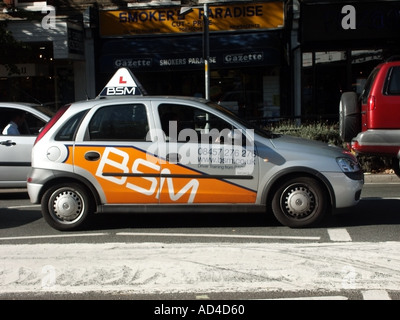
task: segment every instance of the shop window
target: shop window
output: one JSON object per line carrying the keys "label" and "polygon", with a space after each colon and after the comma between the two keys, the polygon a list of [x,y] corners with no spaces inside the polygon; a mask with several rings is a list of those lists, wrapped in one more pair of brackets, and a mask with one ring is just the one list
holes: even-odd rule
{"label": "shop window", "polygon": [[302,114],[304,118],[311,120],[318,120],[322,118],[327,119],[338,120],[338,107],[341,94],[344,90],[347,82],[346,71],[346,52],[342,51],[330,51],[326,52],[303,53],[302,90]]}

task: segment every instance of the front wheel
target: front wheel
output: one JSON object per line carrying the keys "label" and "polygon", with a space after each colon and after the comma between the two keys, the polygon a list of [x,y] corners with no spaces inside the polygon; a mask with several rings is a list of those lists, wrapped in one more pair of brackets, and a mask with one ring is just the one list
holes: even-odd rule
{"label": "front wheel", "polygon": [[46,191],[42,199],[41,205],[42,207],[42,214],[47,223],[54,228],[61,231],[73,230],[83,225],[92,210],[92,206],[89,195],[85,188],[80,185],[75,183],[72,183],[68,185],[57,185],[52,187]]}
{"label": "front wheel", "polygon": [[274,194],[272,200],[272,211],[279,222],[289,227],[306,227],[314,225],[321,221],[325,217],[328,206],[327,203],[327,195],[321,183],[314,179],[309,177],[303,177],[299,176],[280,183]]}

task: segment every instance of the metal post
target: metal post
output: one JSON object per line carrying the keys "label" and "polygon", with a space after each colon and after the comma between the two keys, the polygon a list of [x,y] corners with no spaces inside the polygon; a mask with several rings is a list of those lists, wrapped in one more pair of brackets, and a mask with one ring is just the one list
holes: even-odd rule
{"label": "metal post", "polygon": [[210,81],[209,60],[209,21],[208,8],[208,4],[206,3],[204,4],[203,25],[203,53],[205,76],[205,98],[209,100]]}

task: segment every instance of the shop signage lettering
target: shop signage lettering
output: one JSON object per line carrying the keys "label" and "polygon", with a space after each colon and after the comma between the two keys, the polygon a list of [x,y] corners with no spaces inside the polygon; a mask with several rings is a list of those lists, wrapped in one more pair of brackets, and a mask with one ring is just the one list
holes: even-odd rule
{"label": "shop signage lettering", "polygon": [[134,68],[151,67],[152,65],[152,59],[148,58],[141,58],[139,59],[118,59],[114,61],[114,65],[116,68],[125,67]]}
{"label": "shop signage lettering", "polygon": [[144,11],[123,12],[119,13],[119,23],[126,23],[132,22],[136,23],[138,22],[157,21],[162,21],[160,22],[166,21],[175,20],[175,17],[178,21],[184,17],[178,15],[178,12],[171,10],[164,11],[162,10],[158,11],[142,10]]}
{"label": "shop signage lettering", "polygon": [[[201,32],[203,28],[204,9],[200,8],[196,8],[191,12],[184,15],[179,15],[179,7],[174,7],[170,8],[138,9],[119,11],[100,11],[99,15],[100,19],[100,32],[101,36],[141,35],[163,33],[184,33]],[[210,31],[254,30],[259,30],[283,28],[284,24],[284,6],[283,1],[274,1],[276,2],[252,3],[237,5],[209,5],[209,13]]]}
{"label": "shop signage lettering", "polygon": [[[139,11],[123,12],[119,13],[119,23],[137,22],[158,21],[168,21],[183,20],[186,18],[182,15],[178,15],[178,11],[172,10],[145,10]],[[232,18],[263,16],[263,7],[260,5],[254,5],[256,6],[249,5],[251,6],[224,7],[210,8],[209,13],[209,18],[221,19]],[[197,13],[197,19],[202,20],[204,15],[204,10],[200,9]]]}
{"label": "shop signage lettering", "polygon": [[224,63],[228,64],[243,63],[248,63],[258,61],[263,61],[264,59],[264,54],[261,52],[257,53],[248,53],[232,54],[228,54],[224,56]]}
{"label": "shop signage lettering", "polygon": [[[200,65],[204,64],[204,59],[199,57],[190,57],[188,58],[168,59],[161,59],[160,62],[160,66],[169,66],[188,65]],[[216,57],[210,57],[209,59],[209,63],[216,63],[217,61]]]}

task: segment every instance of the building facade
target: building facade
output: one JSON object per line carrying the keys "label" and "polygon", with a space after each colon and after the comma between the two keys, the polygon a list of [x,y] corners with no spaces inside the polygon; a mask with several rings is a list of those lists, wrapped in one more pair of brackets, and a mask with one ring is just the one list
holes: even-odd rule
{"label": "building facade", "polygon": [[[205,96],[204,48],[209,48],[209,98],[236,112],[240,112],[248,119],[264,122],[284,118],[307,120],[338,120],[339,99],[342,92],[350,90],[360,91],[367,76],[374,66],[388,57],[397,54],[400,49],[400,1],[347,1],[290,0],[246,1],[170,0],[84,1],[78,0],[62,1],[4,0],[0,21],[5,21],[7,30],[29,50],[7,56],[8,61],[17,67],[18,73],[11,73],[2,60],[0,67],[0,100],[40,102],[57,108],[64,103],[95,97],[118,67],[129,67],[150,94]],[[208,7],[209,32],[205,38],[204,26],[204,4]],[[181,13],[182,7],[190,7],[191,12]]]}
{"label": "building facade", "polygon": [[301,113],[303,117],[331,119],[338,121],[338,106],[342,92],[349,91],[356,91],[359,95],[369,74],[376,65],[392,56],[400,55],[400,1],[317,1],[303,0],[299,2],[300,18],[298,32],[298,42],[300,46],[301,64],[296,72],[301,75]]}

